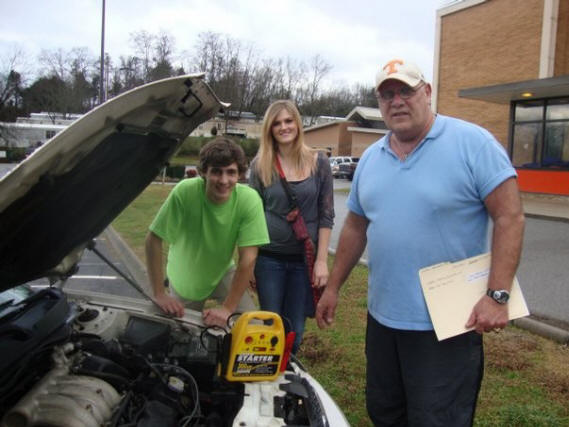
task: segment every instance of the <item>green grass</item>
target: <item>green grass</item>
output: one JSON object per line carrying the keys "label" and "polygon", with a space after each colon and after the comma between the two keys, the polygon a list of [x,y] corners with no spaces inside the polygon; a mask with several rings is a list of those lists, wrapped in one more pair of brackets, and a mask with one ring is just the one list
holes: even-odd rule
{"label": "green grass", "polygon": [[145,260],[144,251],[144,242],[149,226],[154,218],[160,207],[173,187],[172,185],[152,184],[138,197],[114,220],[112,225],[121,235],[133,250],[140,260]]}
{"label": "green grass", "polygon": [[[484,338],[485,352],[485,373],[475,418],[475,426],[569,426],[569,348],[511,326],[498,334],[486,334]],[[318,329],[313,319],[308,319],[304,342],[298,356],[309,371],[327,390],[345,413],[351,426],[371,426],[365,410],[365,361],[364,352],[367,288],[367,268],[358,265],[353,271],[341,291],[341,298],[333,328],[322,331]],[[172,187],[167,185],[151,185],[114,221],[113,226],[125,239],[140,258],[144,261],[144,239],[148,226]],[[329,257],[330,266],[334,260]]]}
{"label": "green grass", "polygon": [[171,165],[193,165],[197,166],[199,163],[199,157],[195,155],[179,154],[171,159],[170,162]]}

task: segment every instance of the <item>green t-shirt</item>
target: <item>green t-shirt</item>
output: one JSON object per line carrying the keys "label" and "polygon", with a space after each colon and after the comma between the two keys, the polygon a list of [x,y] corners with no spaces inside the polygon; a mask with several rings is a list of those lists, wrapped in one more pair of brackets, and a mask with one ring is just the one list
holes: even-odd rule
{"label": "green t-shirt", "polygon": [[170,245],[167,266],[167,275],[171,284],[178,294],[189,300],[202,301],[208,297],[233,263],[233,255],[236,245],[240,247],[265,245],[269,242],[262,202],[257,192],[245,185],[237,184],[229,200],[222,204],[215,204],[209,201],[205,194],[205,181],[200,177],[183,180],[175,186],[159,211],[149,229]]}

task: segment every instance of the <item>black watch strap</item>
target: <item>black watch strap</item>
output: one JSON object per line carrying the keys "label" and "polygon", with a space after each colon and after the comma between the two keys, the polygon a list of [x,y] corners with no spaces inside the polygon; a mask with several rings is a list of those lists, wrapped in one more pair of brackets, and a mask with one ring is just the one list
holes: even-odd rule
{"label": "black watch strap", "polygon": [[508,302],[510,295],[508,291],[504,290],[496,290],[488,289],[486,293],[486,295],[493,299],[495,301],[500,304],[505,304]]}

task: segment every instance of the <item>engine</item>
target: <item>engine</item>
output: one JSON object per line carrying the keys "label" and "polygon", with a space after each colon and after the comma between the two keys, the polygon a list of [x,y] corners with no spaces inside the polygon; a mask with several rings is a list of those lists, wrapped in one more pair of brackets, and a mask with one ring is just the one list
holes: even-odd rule
{"label": "engine", "polygon": [[[2,366],[0,393],[1,426],[158,426],[307,425],[326,425],[316,403],[310,404],[310,387],[292,372],[272,383],[251,384],[227,381],[219,375],[220,358],[223,350],[222,337],[218,331],[190,326],[180,322],[87,304],[69,304],[68,315],[62,316],[63,310],[54,310],[55,305],[46,311],[61,318],[60,325],[47,327],[43,316],[45,336],[33,338],[33,347],[14,343],[20,339],[28,342],[32,337],[25,335],[30,328],[20,337],[15,334],[6,348],[2,339],[2,348],[13,352],[8,366]],[[12,319],[9,329],[13,330],[17,319]]]}

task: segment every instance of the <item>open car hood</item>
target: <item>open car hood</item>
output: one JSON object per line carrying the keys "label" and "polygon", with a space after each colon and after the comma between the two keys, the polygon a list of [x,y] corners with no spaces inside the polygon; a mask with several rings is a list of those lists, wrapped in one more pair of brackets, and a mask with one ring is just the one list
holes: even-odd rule
{"label": "open car hood", "polygon": [[203,80],[203,74],[165,79],[136,88],[102,104],[66,128],[0,180],[0,291],[41,277],[69,275],[88,243],[103,231],[111,222],[158,174],[186,137],[200,124],[206,121],[227,105],[222,103]]}

